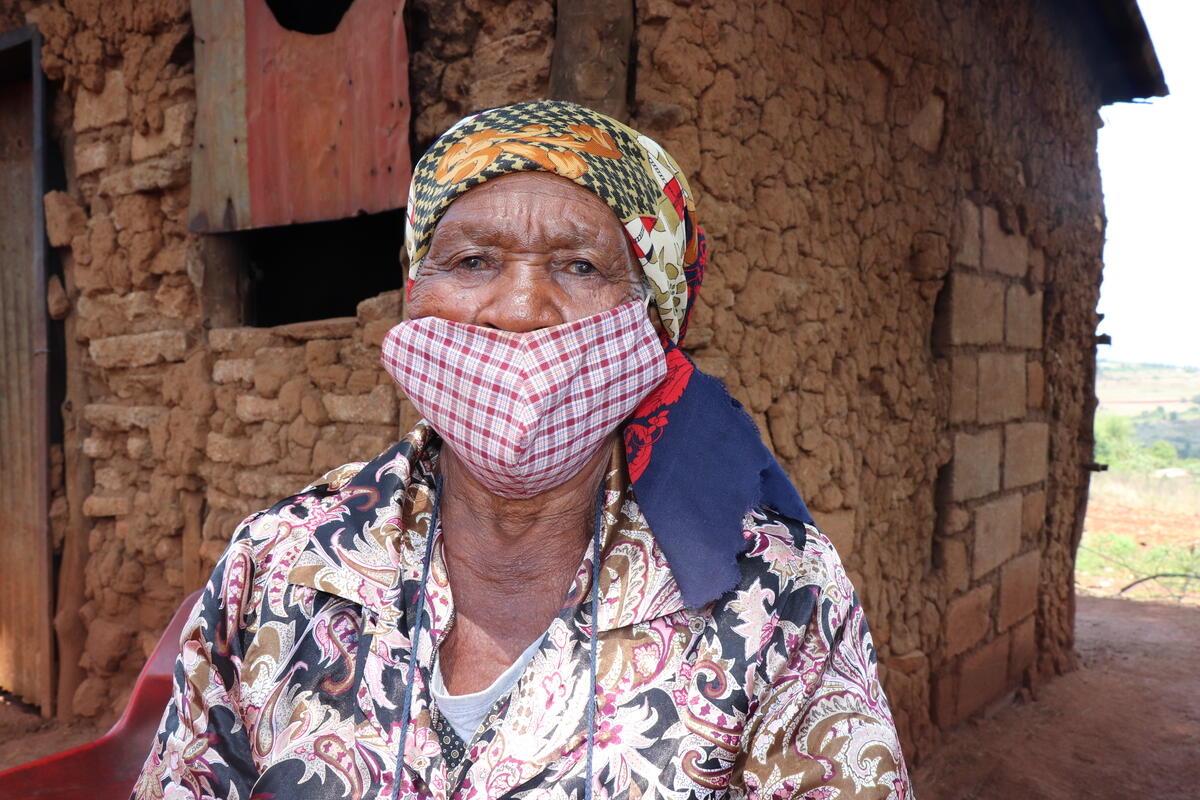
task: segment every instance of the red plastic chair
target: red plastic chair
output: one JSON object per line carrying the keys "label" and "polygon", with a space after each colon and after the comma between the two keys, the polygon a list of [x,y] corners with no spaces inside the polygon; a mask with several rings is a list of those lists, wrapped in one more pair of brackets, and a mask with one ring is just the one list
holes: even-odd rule
{"label": "red plastic chair", "polygon": [[183,627],[201,592],[197,591],[186,598],[171,620],[137,679],[128,704],[120,718],[106,734],[93,742],[0,772],[0,799],[11,800],[34,798],[38,800],[126,800],[148,753],[162,715],[172,691],[174,665],[179,652],[179,641]]}

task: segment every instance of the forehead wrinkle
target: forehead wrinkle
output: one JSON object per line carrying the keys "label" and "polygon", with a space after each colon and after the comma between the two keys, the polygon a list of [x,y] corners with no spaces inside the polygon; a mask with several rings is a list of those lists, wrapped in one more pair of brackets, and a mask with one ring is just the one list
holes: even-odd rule
{"label": "forehead wrinkle", "polygon": [[[599,246],[605,233],[568,216],[561,216],[549,221],[523,209],[521,215],[530,217],[529,224],[513,227],[500,224],[492,217],[483,215],[444,221],[435,229],[435,239],[442,238],[446,235],[463,237],[476,245],[526,248],[539,241],[543,241],[551,247],[566,249],[585,249]],[[623,243],[623,232],[619,227],[610,233]],[[436,237],[436,233],[443,233],[443,237]]]}

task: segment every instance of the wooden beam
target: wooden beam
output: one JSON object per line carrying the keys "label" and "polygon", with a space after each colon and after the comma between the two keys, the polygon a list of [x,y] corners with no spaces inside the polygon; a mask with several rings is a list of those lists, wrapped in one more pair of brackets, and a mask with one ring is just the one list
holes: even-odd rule
{"label": "wooden beam", "polygon": [[240,0],[192,0],[191,6],[195,43],[195,77],[198,102],[193,153],[188,217],[190,230],[201,233],[237,230],[250,225],[250,199],[246,118],[245,33],[244,3]]}
{"label": "wooden beam", "polygon": [[184,518],[184,524],[182,536],[182,564],[184,591],[186,595],[205,586],[207,576],[202,566],[200,552],[204,504],[203,496],[200,492],[185,491],[180,493],[180,502]]}
{"label": "wooden beam", "polygon": [[32,58],[31,77],[33,90],[34,154],[33,210],[34,266],[33,285],[35,312],[32,320],[35,340],[41,343],[35,352],[36,400],[34,423],[39,469],[37,504],[42,510],[42,518],[39,522],[41,563],[36,566],[41,575],[39,614],[41,618],[36,646],[44,650],[40,679],[41,711],[43,717],[53,717],[56,700],[56,642],[53,624],[55,601],[54,549],[49,524],[50,498],[50,353],[49,314],[46,302],[46,293],[49,280],[48,263],[51,254],[46,234],[44,199],[47,189],[47,170],[49,126],[47,122],[47,84],[42,68],[42,38],[35,26],[31,33]]}
{"label": "wooden beam", "polygon": [[634,8],[632,0],[556,0],[557,17],[554,50],[550,69],[549,91],[552,98],[577,102],[621,121],[628,121],[628,98],[632,65],[634,33]]}
{"label": "wooden beam", "polygon": [[[83,651],[86,630],[79,613],[85,601],[85,571],[89,553],[90,520],[83,512],[83,504],[92,491],[94,479],[91,461],[83,452],[83,444],[90,430],[83,418],[83,410],[89,401],[84,348],[76,339],[77,316],[72,313],[65,319],[66,395],[61,411],[64,429],[64,484],[66,493],[68,516],[57,580],[57,607],[54,619],[54,627],[58,645],[57,716],[62,719],[74,718],[73,695],[85,676],[78,663]],[[73,271],[67,270],[67,292],[73,296],[79,294],[73,279]]]}

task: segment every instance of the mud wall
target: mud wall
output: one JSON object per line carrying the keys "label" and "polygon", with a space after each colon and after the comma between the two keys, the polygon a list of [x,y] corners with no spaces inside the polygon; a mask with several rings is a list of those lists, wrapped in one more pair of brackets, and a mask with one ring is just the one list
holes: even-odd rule
{"label": "mud wall", "polygon": [[[634,125],[663,142],[691,174],[714,258],[688,344],[701,367],[721,377],[748,407],[842,553],[869,611],[887,687],[908,749],[917,756],[935,743],[936,731],[1071,663],[1071,563],[1086,490],[1102,216],[1095,151],[1097,89],[1071,35],[1025,4],[855,2],[783,4],[637,2],[636,67],[630,98]],[[64,520],[73,511],[84,520],[82,535],[66,526],[64,548],[81,547],[86,569],[80,609],[79,677],[62,711],[110,718],[121,707],[138,668],[183,592],[199,584],[241,515],[297,490],[330,465],[375,455],[408,421],[373,352],[401,309],[394,293],[365,301],[354,317],[264,329],[231,326],[214,285],[223,274],[210,242],[185,232],[195,99],[187,3],[56,1],[29,11],[46,36],[45,69],[59,87],[54,130],[66,157],[68,190],[47,197],[48,230],[64,261],[58,315],[65,316],[76,388],[68,408]],[[408,10],[416,151],[469,110],[546,94],[555,17],[550,0],[471,0],[444,10],[429,0],[414,0]],[[83,495],[67,510],[71,486],[86,479]]]}
{"label": "mud wall", "polygon": [[698,363],[723,378],[752,411],[840,551],[863,597],[906,748],[918,757],[935,742],[934,727],[953,724],[1017,688],[1071,664],[1071,568],[1090,451],[1091,377],[1103,214],[1095,154],[1098,92],[1079,48],[1051,18],[1023,3],[818,3],[790,11],[779,4],[675,3],[639,2],[635,125],[660,139],[692,171],[714,256],[692,342]]}

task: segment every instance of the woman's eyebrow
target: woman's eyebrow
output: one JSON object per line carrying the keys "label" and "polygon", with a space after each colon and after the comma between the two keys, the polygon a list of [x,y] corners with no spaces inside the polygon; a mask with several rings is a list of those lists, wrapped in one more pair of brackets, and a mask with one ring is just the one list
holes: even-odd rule
{"label": "woman's eyebrow", "polygon": [[573,225],[570,231],[557,232],[549,237],[552,244],[557,247],[581,249],[596,246],[598,237],[594,233]]}
{"label": "woman's eyebrow", "polygon": [[435,230],[435,234],[441,234],[443,238],[447,235],[461,236],[477,242],[481,242],[496,236],[497,230],[493,227],[474,221],[455,221],[443,223]]}

